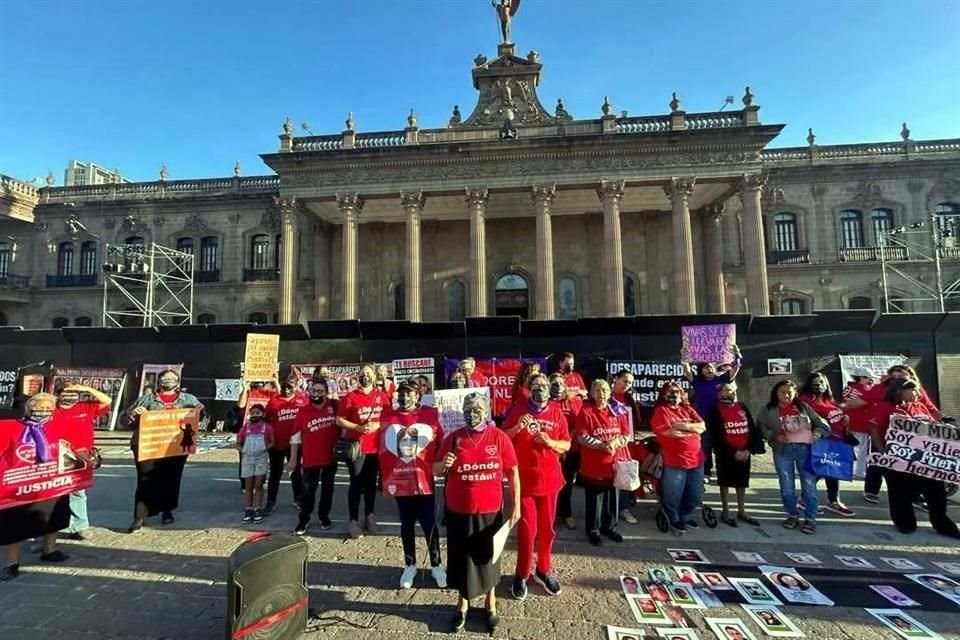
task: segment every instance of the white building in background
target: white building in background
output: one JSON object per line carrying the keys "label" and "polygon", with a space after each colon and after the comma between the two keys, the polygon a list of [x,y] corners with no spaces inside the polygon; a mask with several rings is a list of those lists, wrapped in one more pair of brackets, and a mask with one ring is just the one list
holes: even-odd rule
{"label": "white building in background", "polygon": [[88,163],[75,160],[70,160],[64,174],[64,186],[79,186],[118,183],[129,183],[130,181],[122,176],[118,169],[110,170],[93,163]]}

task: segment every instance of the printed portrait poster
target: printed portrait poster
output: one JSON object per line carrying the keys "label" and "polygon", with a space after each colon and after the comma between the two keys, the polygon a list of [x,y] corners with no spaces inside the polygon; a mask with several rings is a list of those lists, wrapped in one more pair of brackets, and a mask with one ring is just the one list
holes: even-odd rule
{"label": "printed portrait poster", "polygon": [[[99,430],[110,430],[114,428],[126,379],[126,370],[117,368],[75,368],[55,367],[48,383],[48,392],[59,395],[65,387],[72,381],[95,389],[110,396],[112,411],[96,419],[95,428]],[[81,394],[81,401],[92,399]]]}
{"label": "printed portrait poster", "polygon": [[875,609],[867,608],[866,611],[884,625],[896,633],[898,637],[908,640],[942,640],[942,637],[931,630],[908,614],[899,609]]}
{"label": "printed portrait poster", "polygon": [[608,625],[606,628],[606,640],[644,640],[648,637],[646,633],[643,629],[621,627]]}
{"label": "printed portrait poster", "polygon": [[960,607],[960,581],[942,574],[912,574],[905,576],[918,584],[948,599]]}
{"label": "printed portrait poster", "polygon": [[380,467],[382,479],[381,483],[383,495],[390,497],[405,497],[432,494],[432,465],[435,455],[436,445],[442,438],[442,432],[438,433],[433,426],[421,422],[407,426],[400,424],[386,424],[379,433],[382,439],[379,456]]}
{"label": "printed portrait poster", "polygon": [[312,381],[315,373],[319,370],[323,372],[329,384],[329,394],[331,398],[343,398],[351,391],[359,387],[359,375],[362,367],[370,363],[357,362],[355,363],[336,363],[302,364],[291,365],[291,369],[299,378],[300,390],[305,390]]}
{"label": "printed portrait poster", "polygon": [[138,440],[138,456],[139,461],[195,454],[197,444],[200,412],[200,408],[182,408],[145,411],[139,417]]}
{"label": "printed portrait poster", "polygon": [[183,363],[179,364],[144,364],[142,368],[138,398],[146,393],[155,391],[157,387],[156,378],[162,371],[173,370],[182,380],[182,375]]}
{"label": "printed portrait poster", "polygon": [[630,371],[634,378],[633,395],[636,401],[644,407],[653,407],[661,388],[668,382],[678,383],[686,392],[691,393],[691,386],[688,380],[684,377],[682,365],[676,362],[646,361],[628,361],[619,360],[606,362],[606,370],[608,379],[612,379],[614,375],[621,370]]}
{"label": "printed portrait poster", "polygon": [[911,598],[892,585],[869,585],[870,589],[877,593],[894,605],[898,607],[911,606],[920,606],[920,603]]}
{"label": "printed portrait poster", "polygon": [[833,601],[829,599],[798,573],[794,568],[765,565],[758,568],[777,589],[785,600],[790,603],[798,603],[811,605],[834,606]]}
{"label": "printed portrait poster", "polygon": [[392,365],[393,378],[396,384],[412,378],[416,380],[421,389],[421,406],[435,406],[433,397],[435,386],[435,360],[431,357],[426,358],[416,358],[393,360]]}
{"label": "printed portrait poster", "polygon": [[760,579],[754,578],[746,578],[730,577],[729,582],[743,598],[748,604],[774,606],[778,606],[782,604],[780,600],[770,592]]}
{"label": "printed portrait poster", "polygon": [[44,429],[47,445],[47,460],[37,461],[35,444],[24,441],[25,426],[18,420],[1,420],[0,425],[0,450],[6,449],[8,454],[0,458],[0,510],[55,498],[93,486],[94,465],[89,459],[89,452],[84,448],[75,447],[73,442],[92,441],[92,433],[81,434],[69,421],[61,422],[54,420],[47,423]]}
{"label": "printed portrait poster", "polygon": [[445,433],[451,433],[455,430],[466,426],[463,414],[463,399],[474,392],[486,396],[489,404],[490,390],[486,387],[480,388],[454,389],[438,390],[434,391],[434,403],[439,415],[439,421]]}
{"label": "printed portrait poster", "polygon": [[805,635],[785,613],[776,607],[761,605],[754,605],[740,604],[743,609],[764,632],[767,636],[776,637],[805,637]]}
{"label": "printed portrait poster", "polygon": [[[476,359],[476,370],[486,381],[486,385],[490,391],[493,416],[502,417],[508,413],[512,405],[512,392],[514,384],[522,363],[531,362],[539,364],[541,371],[546,372],[546,359],[537,357],[533,358],[528,357],[523,359],[503,358]],[[445,359],[445,378],[449,379],[450,375],[458,368],[461,360],[451,359]]]}
{"label": "printed portrait poster", "polygon": [[703,618],[709,628],[719,640],[756,640],[755,636],[750,630],[744,622],[737,618]]}
{"label": "printed portrait poster", "polygon": [[734,359],[732,349],[736,341],[736,324],[710,324],[709,325],[681,326],[682,350],[692,363],[707,363],[722,364],[730,362]]}

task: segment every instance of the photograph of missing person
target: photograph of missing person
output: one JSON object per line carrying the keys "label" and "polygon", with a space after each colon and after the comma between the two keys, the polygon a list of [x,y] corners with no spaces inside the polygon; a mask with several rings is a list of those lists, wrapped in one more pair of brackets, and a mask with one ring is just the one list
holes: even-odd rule
{"label": "photograph of missing person", "polygon": [[898,607],[919,606],[921,604],[912,599],[896,588],[890,585],[869,585],[871,590],[877,593],[894,605]]}
{"label": "photograph of missing person", "polygon": [[653,566],[648,569],[648,575],[651,581],[661,584],[669,584],[672,580],[667,567],[659,566]]}
{"label": "photograph of missing person", "polygon": [[734,589],[729,582],[722,574],[715,572],[700,572],[699,575],[706,587],[714,591],[729,591]]}
{"label": "photograph of missing person", "polygon": [[661,603],[668,603],[670,600],[670,595],[668,589],[669,585],[657,583],[650,583],[645,586],[645,592],[654,600]]}
{"label": "photograph of missing person", "polygon": [[819,565],[823,563],[820,560],[811,554],[807,553],[798,553],[784,552],[785,556],[797,564],[810,565]]}
{"label": "photograph of missing person", "polygon": [[709,561],[701,551],[697,549],[667,549],[667,551],[673,560],[678,563],[701,564],[709,564]]}
{"label": "photograph of missing person", "polygon": [[622,575],[620,578],[621,587],[624,595],[638,595],[642,593],[640,582],[637,577],[633,576]]}
{"label": "photograph of missing person", "polygon": [[630,595],[626,596],[632,612],[637,622],[641,624],[669,624],[669,620],[656,601],[646,595]]}
{"label": "photograph of missing person", "polygon": [[676,575],[679,582],[690,584],[701,584],[702,580],[696,571],[690,567],[680,565],[676,565],[670,568]]}
{"label": "photograph of missing person", "polygon": [[806,637],[794,622],[790,620],[784,612],[775,607],[760,605],[749,605],[741,604],[743,609],[764,632],[767,636],[788,638],[797,637]]}
{"label": "photograph of missing person", "polygon": [[[933,562],[933,564],[945,572],[956,575],[960,575],[960,562]],[[911,569],[922,569],[919,565],[915,565],[917,566],[911,567]]]}
{"label": "photograph of missing person", "polygon": [[814,587],[793,568],[763,565],[758,568],[777,589],[787,602],[826,606],[833,606],[833,601],[828,598]]}
{"label": "photograph of missing person", "polygon": [[877,568],[870,562],[863,557],[851,556],[834,555],[844,566],[851,568],[868,569],[872,569]]}
{"label": "photograph of missing person", "polygon": [[756,640],[756,638],[743,621],[737,618],[704,618],[705,621],[710,629],[719,640]]}
{"label": "photograph of missing person", "polygon": [[701,640],[695,630],[682,628],[658,628],[656,630],[658,638],[663,638],[667,640]]}
{"label": "photograph of missing person", "polygon": [[736,578],[732,577],[728,579],[732,585],[748,604],[763,605],[782,605],[781,601],[769,591],[760,579],[754,578]]}
{"label": "photograph of missing person", "polygon": [[607,640],[642,640],[648,637],[645,630],[612,626],[608,625],[606,628],[607,632]]}
{"label": "photograph of missing person", "polygon": [[761,554],[753,552],[736,551],[731,552],[739,562],[750,564],[765,564],[766,560]]}
{"label": "photograph of missing person", "polygon": [[707,588],[702,586],[693,586],[692,591],[694,595],[705,607],[712,608],[720,608],[724,606],[723,602],[720,600],[714,592]]}
{"label": "photograph of missing person", "polygon": [[705,608],[693,593],[691,585],[679,583],[674,583],[666,587],[668,589],[672,603],[677,606],[682,608],[699,609]]}
{"label": "photograph of missing person", "polygon": [[942,637],[900,609],[873,609],[867,608],[867,612],[893,631],[901,638],[908,640],[942,640]]}
{"label": "photograph of missing person", "polygon": [[891,558],[881,557],[881,560],[887,564],[892,568],[899,571],[922,571],[923,567],[920,565],[906,558]]}
{"label": "photograph of missing person", "polygon": [[960,582],[953,578],[940,574],[912,574],[905,576],[920,585],[950,600],[955,604],[960,605]]}

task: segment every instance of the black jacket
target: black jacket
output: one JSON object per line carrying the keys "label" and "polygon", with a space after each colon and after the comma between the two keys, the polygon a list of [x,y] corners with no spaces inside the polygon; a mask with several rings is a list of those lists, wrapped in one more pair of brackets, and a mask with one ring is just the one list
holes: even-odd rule
{"label": "black jacket", "polygon": [[[717,406],[715,406],[706,418],[706,428],[710,435],[712,446],[715,451],[723,450],[732,453],[736,451],[726,445],[726,437],[723,419]],[[738,406],[743,409],[747,419],[748,427],[748,449],[751,454],[758,455],[766,452],[762,431],[756,424],[747,406],[741,402],[736,402]]]}

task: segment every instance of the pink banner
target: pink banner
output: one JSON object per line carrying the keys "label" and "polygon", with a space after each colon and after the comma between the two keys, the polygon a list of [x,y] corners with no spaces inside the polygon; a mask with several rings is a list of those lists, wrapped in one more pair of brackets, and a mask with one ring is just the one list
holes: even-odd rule
{"label": "pink banner", "polygon": [[886,436],[886,446],[884,452],[871,454],[869,463],[877,466],[907,473],[926,478],[960,484],[960,428],[949,424],[923,422],[904,416],[892,416]]}

